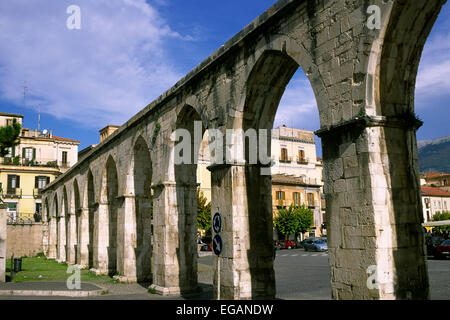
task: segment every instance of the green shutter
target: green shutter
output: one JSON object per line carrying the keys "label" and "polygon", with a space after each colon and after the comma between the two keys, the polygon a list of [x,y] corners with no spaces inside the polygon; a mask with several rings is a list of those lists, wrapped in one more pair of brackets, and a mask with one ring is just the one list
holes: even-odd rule
{"label": "green shutter", "polygon": [[12,149],[12,157],[15,157],[15,146],[13,146]]}
{"label": "green shutter", "polygon": [[20,176],[16,175],[17,183],[16,188],[20,188]]}
{"label": "green shutter", "polygon": [[38,184],[39,176],[35,176],[35,188],[38,188]]}
{"label": "green shutter", "polygon": [[23,159],[25,159],[26,153],[26,148],[23,148],[22,151],[22,155]]}
{"label": "green shutter", "polygon": [[33,148],[33,160],[37,159],[36,158],[36,150],[37,149]]}

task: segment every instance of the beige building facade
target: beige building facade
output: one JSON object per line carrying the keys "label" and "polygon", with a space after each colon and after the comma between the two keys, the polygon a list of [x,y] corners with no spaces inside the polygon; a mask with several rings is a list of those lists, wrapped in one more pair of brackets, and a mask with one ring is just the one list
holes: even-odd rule
{"label": "beige building facade", "polygon": [[[7,206],[7,214],[9,221],[16,222],[21,219],[24,220],[32,220],[35,213],[42,211],[42,191],[46,185],[53,181],[60,175],[65,172],[78,161],[78,146],[80,142],[76,140],[64,138],[53,135],[52,131],[41,131],[22,128],[18,143],[15,147],[9,149],[9,153],[4,157],[0,158],[0,193],[3,200]],[[6,126],[11,124],[14,119],[22,125],[24,116],[16,114],[0,113],[0,125]]]}
{"label": "beige building facade", "polygon": [[421,186],[422,198],[422,202],[424,218],[424,222],[431,222],[434,216],[437,212],[450,211],[450,192],[439,188],[426,186]]}

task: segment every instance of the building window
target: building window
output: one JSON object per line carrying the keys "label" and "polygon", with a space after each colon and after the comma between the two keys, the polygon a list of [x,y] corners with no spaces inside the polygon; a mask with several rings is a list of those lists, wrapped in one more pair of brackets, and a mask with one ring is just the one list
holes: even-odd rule
{"label": "building window", "polygon": [[43,189],[50,181],[50,177],[46,176],[36,176],[35,179],[35,188],[39,189]]}
{"label": "building window", "polygon": [[13,119],[6,119],[6,126],[11,126],[13,123]]}
{"label": "building window", "polygon": [[66,151],[62,151],[62,164],[67,164],[67,162],[68,152]]}
{"label": "building window", "polygon": [[293,194],[294,204],[295,206],[299,206],[300,204],[300,199],[299,194],[298,192],[294,192]]}
{"label": "building window", "polygon": [[16,222],[17,216],[17,203],[16,203],[8,202],[10,203],[5,203],[7,206],[7,215],[9,220],[13,222]]}
{"label": "building window", "polygon": [[285,200],[285,192],[283,191],[277,191],[276,194],[276,199],[279,200]]}
{"label": "building window", "polygon": [[280,161],[281,161],[285,162],[288,161],[288,152],[287,148],[282,147],[281,150],[281,154]]}
{"label": "building window", "polygon": [[8,182],[7,193],[10,194],[16,194],[16,188],[19,188],[20,186],[20,176],[16,175],[8,175]]}
{"label": "building window", "polygon": [[314,206],[314,194],[312,193],[308,193],[308,205],[310,206]]}
{"label": "building window", "polygon": [[35,212],[36,212],[40,214],[42,214],[42,203],[40,203],[36,202],[35,205]]}
{"label": "building window", "polygon": [[305,151],[303,149],[299,149],[298,152],[298,162],[301,163],[306,163],[307,161],[306,162]]}

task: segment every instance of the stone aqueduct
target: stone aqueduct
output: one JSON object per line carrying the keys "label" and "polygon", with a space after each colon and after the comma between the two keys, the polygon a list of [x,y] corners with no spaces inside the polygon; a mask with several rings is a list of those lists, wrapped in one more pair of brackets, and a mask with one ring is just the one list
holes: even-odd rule
{"label": "stone aqueduct", "polygon": [[[417,123],[414,112],[415,79],[424,44],[445,0],[281,0],[234,37],[155,101],[138,113],[69,170],[46,188],[43,198],[45,224],[44,247],[47,257],[74,264],[86,265],[100,273],[118,274],[128,282],[152,278],[153,286],[161,294],[183,294],[197,289],[196,204],[196,164],[174,165],[174,142],[170,134],[179,127],[193,131],[193,120],[201,120],[205,129],[227,129],[272,128],[277,107],[286,86],[298,67],[302,68],[310,80],[318,104],[321,128],[317,133],[322,139],[332,293],[333,299],[427,299],[429,295],[428,273],[423,238],[416,139]],[[262,166],[244,163],[211,165],[212,183],[212,210],[223,214],[224,228],[221,234],[224,241],[224,252],[213,264],[221,263],[221,297],[225,299],[271,299],[276,295],[272,251],[271,177],[259,174]],[[381,10],[381,30],[367,28],[368,8],[376,4]],[[378,286],[368,288],[367,282],[369,266],[377,266]],[[216,293],[218,276],[215,270],[214,283]]]}

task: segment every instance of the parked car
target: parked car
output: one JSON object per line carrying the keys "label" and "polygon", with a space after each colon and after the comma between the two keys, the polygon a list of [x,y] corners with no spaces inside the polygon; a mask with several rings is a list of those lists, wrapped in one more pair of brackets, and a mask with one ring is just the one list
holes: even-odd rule
{"label": "parked car", "polygon": [[279,242],[282,250],[283,249],[292,249],[297,247],[297,245],[295,241],[291,240],[280,240]]}
{"label": "parked car", "polygon": [[435,236],[427,236],[425,239],[427,251],[427,255],[430,256],[435,256],[435,252],[436,248],[445,240],[443,238]]}
{"label": "parked car", "polygon": [[303,248],[305,247],[305,243],[307,242],[312,243],[312,241],[318,239],[314,237],[310,237],[308,238],[307,238],[303,240],[300,242],[299,243],[298,247],[302,247]]}
{"label": "parked car", "polygon": [[313,240],[307,240],[304,245],[305,252],[306,251],[314,251],[321,252],[328,251],[327,242],[321,239],[317,239]]}
{"label": "parked car", "polygon": [[438,259],[441,258],[446,258],[450,256],[450,240],[446,240],[441,243],[441,244],[437,246],[434,253],[434,257]]}
{"label": "parked car", "polygon": [[200,247],[200,251],[212,251],[212,243],[208,244],[205,244]]}

